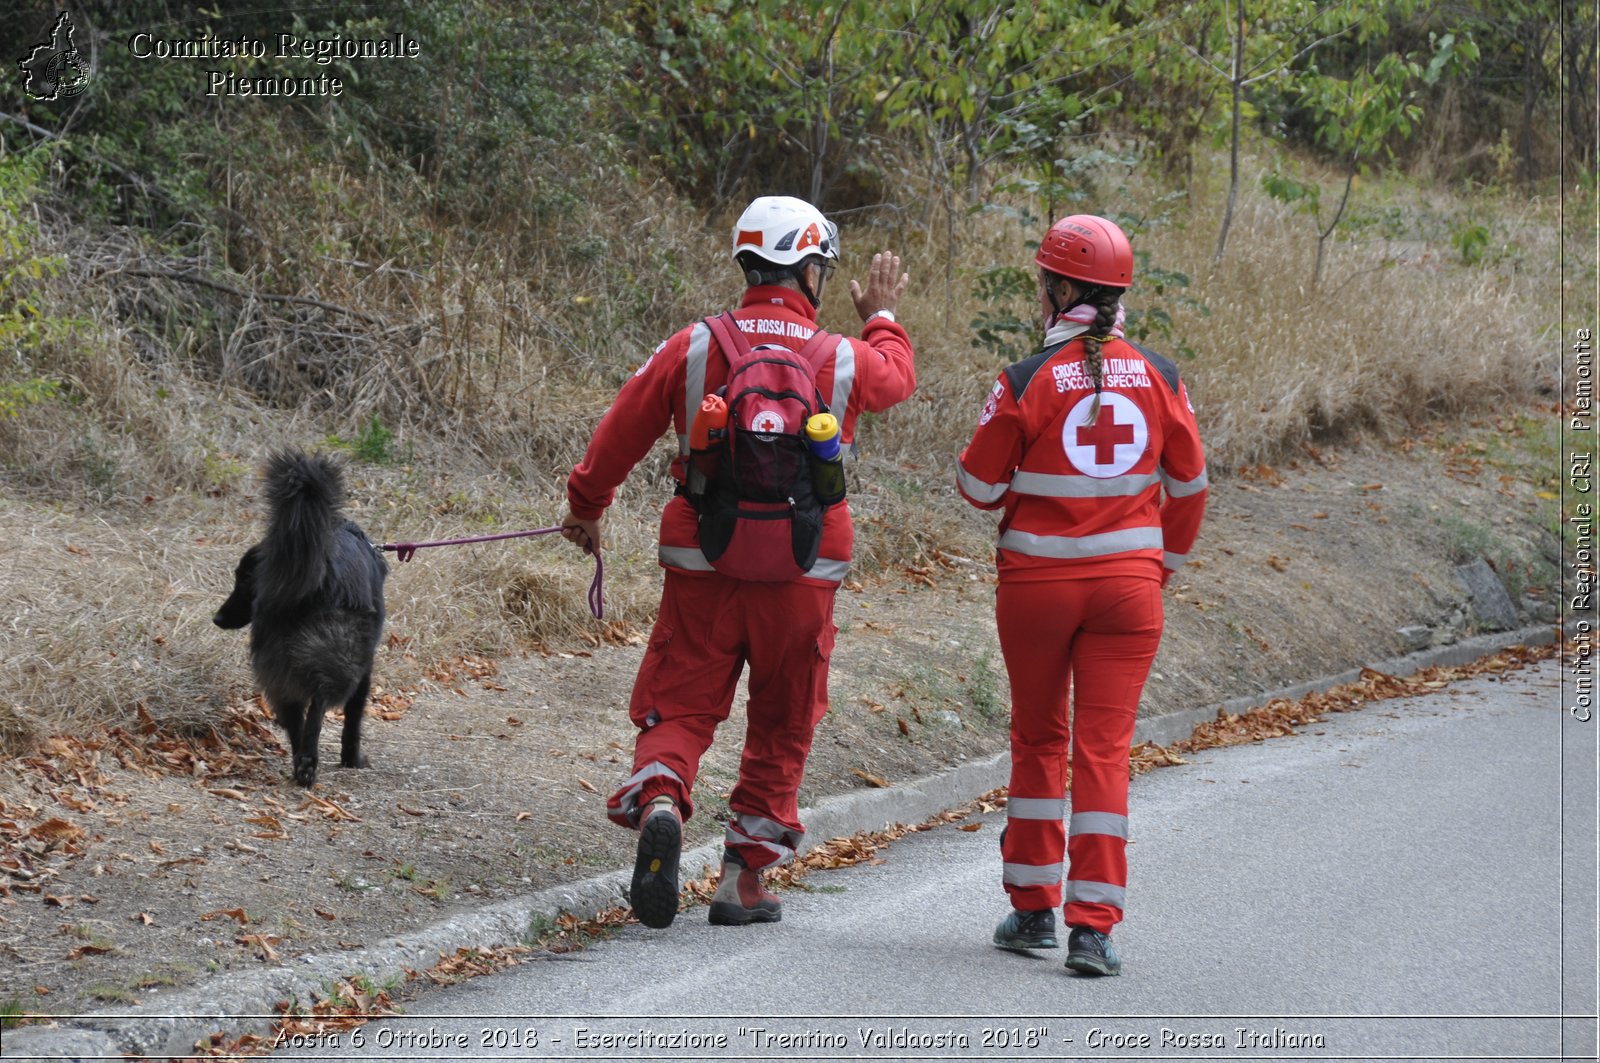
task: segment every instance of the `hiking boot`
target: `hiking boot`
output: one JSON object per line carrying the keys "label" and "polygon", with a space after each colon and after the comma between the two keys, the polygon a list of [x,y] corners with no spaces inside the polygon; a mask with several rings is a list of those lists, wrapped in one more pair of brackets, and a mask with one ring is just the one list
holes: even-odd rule
{"label": "hiking boot", "polygon": [[711,925],[738,926],[761,922],[776,922],[781,920],[781,902],[778,896],[765,888],[760,871],[748,869],[736,855],[726,852],[722,868],[721,879],[709,909],[709,921]]}
{"label": "hiking boot", "polygon": [[1059,947],[1056,935],[1055,916],[1053,909],[1026,911],[1013,909],[995,929],[993,937],[994,944],[1000,947],[1015,950],[1042,949],[1054,949]]}
{"label": "hiking boot", "polygon": [[1066,967],[1081,974],[1093,976],[1119,976],[1121,969],[1121,961],[1111,942],[1110,936],[1088,927],[1079,926],[1070,928]]}
{"label": "hiking boot", "polygon": [[658,929],[670,926],[678,910],[679,896],[678,877],[683,823],[677,810],[669,801],[652,804],[641,821],[640,836],[630,890],[631,904],[638,919],[645,926]]}

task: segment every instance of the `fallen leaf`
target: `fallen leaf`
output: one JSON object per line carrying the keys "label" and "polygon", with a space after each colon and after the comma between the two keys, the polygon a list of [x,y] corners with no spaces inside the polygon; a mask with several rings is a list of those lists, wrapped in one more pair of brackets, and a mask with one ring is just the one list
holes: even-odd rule
{"label": "fallen leaf", "polygon": [[313,907],[313,912],[325,921],[335,921],[337,917],[333,912],[324,909],[320,907]]}
{"label": "fallen leaf", "polygon": [[71,794],[63,794],[60,799],[62,803],[73,810],[81,813],[95,811],[97,807],[92,800],[79,798]]}
{"label": "fallen leaf", "polygon": [[862,779],[872,786],[880,788],[887,788],[892,785],[888,780],[880,776],[865,771],[859,768],[853,768],[851,773]]}
{"label": "fallen leaf", "polygon": [[515,820],[517,822],[522,822],[532,818],[532,813],[528,811],[521,811],[516,815]]}
{"label": "fallen leaf", "polygon": [[207,792],[218,797],[239,801],[244,801],[246,796],[242,791],[231,788],[223,788],[221,789],[208,789]]}
{"label": "fallen leaf", "polygon": [[114,946],[103,946],[88,944],[71,949],[66,958],[70,961],[80,959],[86,956],[101,955],[117,951]]}
{"label": "fallen leaf", "polygon": [[520,718],[513,716],[507,718],[507,724],[514,727],[518,727],[522,726],[523,722]]}
{"label": "fallen leaf", "polygon": [[900,717],[896,717],[897,726],[901,734],[908,736],[909,734],[909,726],[904,718]]}
{"label": "fallen leaf", "polygon": [[261,957],[272,962],[280,958],[272,946],[281,942],[281,938],[273,935],[263,934],[240,935],[235,939],[237,944],[254,946],[259,950]]}
{"label": "fallen leaf", "polygon": [[305,811],[313,807],[329,819],[359,822],[359,818],[335,802],[314,794],[308,794],[306,800],[298,807],[297,811]]}
{"label": "fallen leaf", "polygon": [[152,915],[146,912],[138,912],[131,917],[134,921],[139,922],[146,926],[153,925],[154,919]]}
{"label": "fallen leaf", "polygon": [[415,817],[422,817],[426,815],[426,812],[419,810],[410,808],[397,802],[396,806],[398,810],[408,815]]}
{"label": "fallen leaf", "polygon": [[980,830],[983,825],[982,823],[960,824],[957,829],[966,832],[975,832]]}
{"label": "fallen leaf", "polygon": [[85,831],[65,819],[52,818],[34,827],[27,832],[29,836],[52,845],[78,840],[85,836]]}
{"label": "fallen leaf", "polygon": [[221,918],[231,918],[236,920],[242,925],[248,925],[249,919],[244,908],[239,907],[232,909],[217,910],[202,914],[199,918],[203,921],[210,921]]}
{"label": "fallen leaf", "polygon": [[598,794],[599,792],[595,786],[586,779],[579,777],[577,780],[580,786],[588,792]]}
{"label": "fallen leaf", "polygon": [[173,867],[190,864],[202,865],[208,863],[204,858],[191,856],[161,862],[156,866],[160,869],[169,869]]}

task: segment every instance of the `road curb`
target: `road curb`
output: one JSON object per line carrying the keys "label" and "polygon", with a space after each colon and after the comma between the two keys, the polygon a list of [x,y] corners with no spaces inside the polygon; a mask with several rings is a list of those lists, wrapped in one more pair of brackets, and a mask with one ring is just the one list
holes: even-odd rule
{"label": "road curb", "polygon": [[[139,1008],[76,1017],[69,1025],[8,1030],[0,1044],[0,1058],[20,1060],[122,1059],[124,1053],[161,1056],[190,1054],[197,1042],[222,1029],[233,1035],[268,1033],[276,1017],[272,1006],[284,999],[313,1000],[338,980],[358,975],[380,982],[428,967],[462,947],[486,947],[524,941],[534,920],[570,913],[586,919],[607,908],[624,904],[631,871],[620,870],[491,905],[359,950],[331,955],[308,955],[282,967],[226,975]],[[1009,751],[910,782],[826,798],[802,812],[810,837],[818,841],[923,820],[1007,783]],[[1236,713],[1278,698],[1293,699],[1358,679],[1362,669],[1355,669],[1276,690],[1252,693],[1209,706],[1139,720],[1134,741],[1170,742],[1188,735],[1196,724],[1214,719],[1219,711]],[[1463,664],[1512,645],[1544,645],[1555,641],[1559,630],[1552,624],[1475,637],[1373,664],[1375,670],[1402,675],[1427,667]],[[682,866],[688,876],[719,865],[722,845],[715,842],[683,853]]]}

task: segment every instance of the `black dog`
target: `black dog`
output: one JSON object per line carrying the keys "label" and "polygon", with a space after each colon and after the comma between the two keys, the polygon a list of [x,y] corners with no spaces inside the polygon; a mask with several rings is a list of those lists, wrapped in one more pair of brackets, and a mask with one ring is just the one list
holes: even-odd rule
{"label": "black dog", "polygon": [[285,450],[271,455],[262,474],[271,517],[265,538],[246,552],[235,570],[235,589],[213,618],[218,627],[233,629],[251,626],[250,648],[252,668],[267,701],[291,741],[295,781],[307,787],[317,779],[319,740],[324,714],[330,707],[344,707],[340,766],[354,768],[368,766],[360,750],[361,727],[385,611],[382,587],[389,567],[359,526],[343,517],[344,486],[340,467],[326,458]]}

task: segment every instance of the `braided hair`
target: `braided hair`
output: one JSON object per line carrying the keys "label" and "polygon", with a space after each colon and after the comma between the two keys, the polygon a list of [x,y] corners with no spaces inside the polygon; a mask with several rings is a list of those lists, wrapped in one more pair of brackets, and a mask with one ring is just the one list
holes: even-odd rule
{"label": "braided hair", "polygon": [[1110,336],[1110,330],[1115,323],[1120,300],[1125,289],[1097,285],[1088,287],[1078,305],[1089,305],[1096,309],[1096,318],[1083,338],[1085,351],[1085,363],[1095,387],[1095,397],[1089,411],[1088,424],[1096,423],[1101,407],[1101,393],[1103,376],[1101,346]]}

